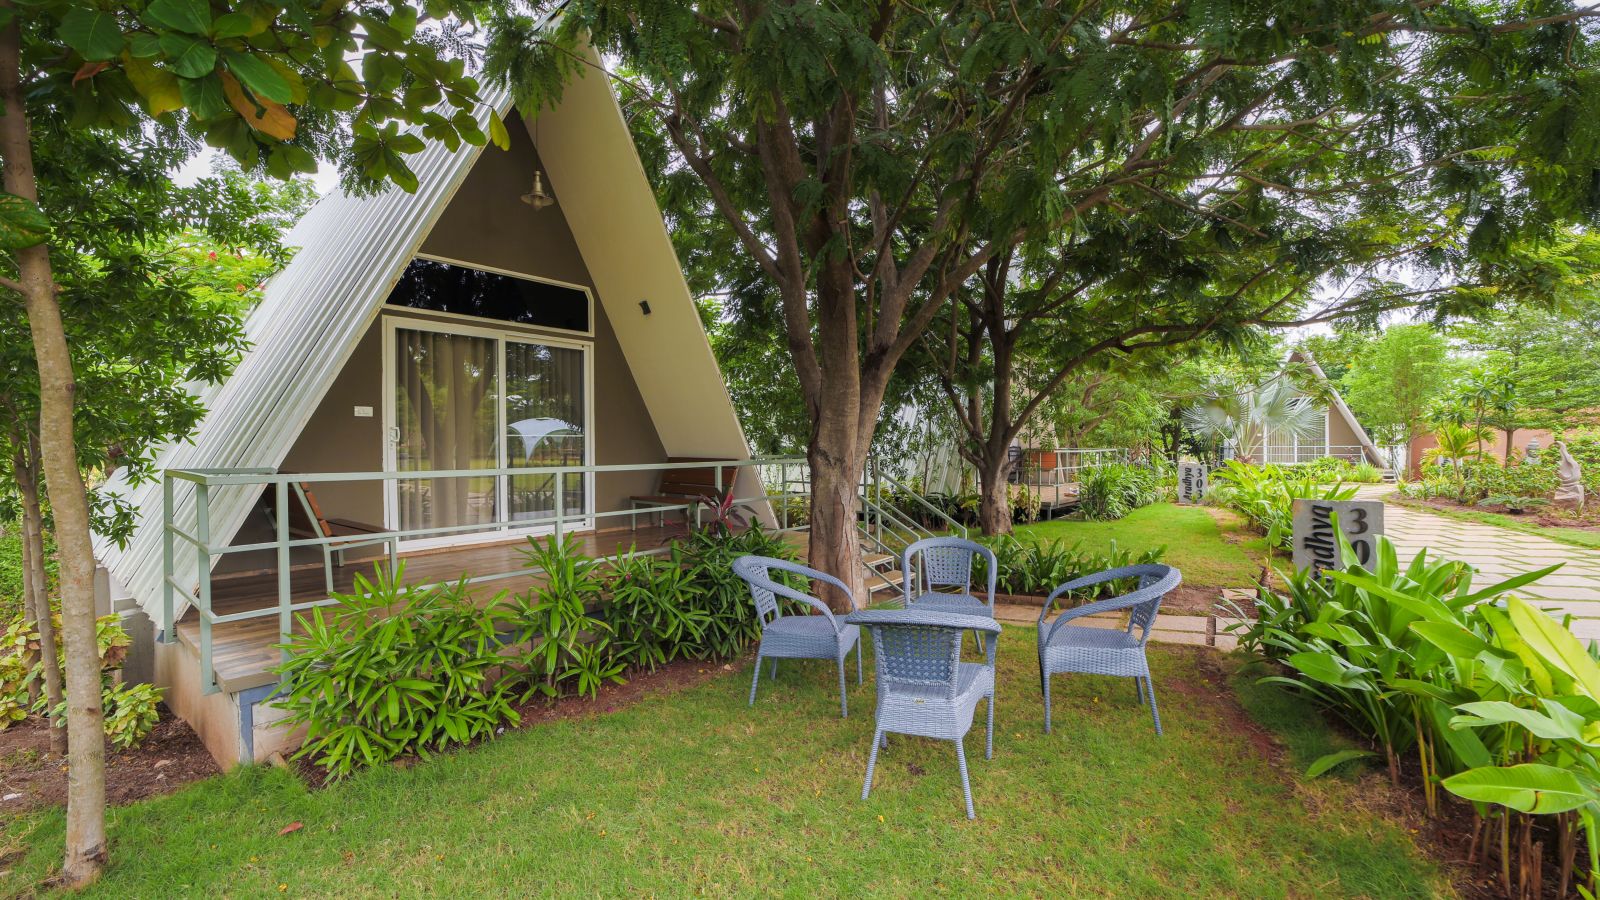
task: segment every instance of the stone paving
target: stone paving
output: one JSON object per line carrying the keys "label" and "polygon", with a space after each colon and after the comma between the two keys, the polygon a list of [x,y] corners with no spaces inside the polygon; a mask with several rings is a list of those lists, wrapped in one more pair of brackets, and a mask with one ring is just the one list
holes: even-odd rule
{"label": "stone paving", "polygon": [[[1561,569],[1522,589],[1518,592],[1554,612],[1574,615],[1573,630],[1581,638],[1600,638],[1600,552],[1568,545],[1533,535],[1489,525],[1455,519],[1391,503],[1385,507],[1385,531],[1398,550],[1403,565],[1426,547],[1431,555],[1466,562],[1479,570],[1473,583],[1481,588],[1527,571],[1561,563]],[[1391,485],[1363,487],[1359,495],[1362,499],[1382,499],[1394,490]]]}

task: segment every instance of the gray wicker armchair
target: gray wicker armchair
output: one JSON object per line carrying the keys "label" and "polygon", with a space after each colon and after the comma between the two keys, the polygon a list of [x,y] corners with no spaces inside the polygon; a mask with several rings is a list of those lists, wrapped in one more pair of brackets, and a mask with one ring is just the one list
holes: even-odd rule
{"label": "gray wicker armchair", "polygon": [[[1051,704],[1050,677],[1061,672],[1134,677],[1140,702],[1148,702],[1157,735],[1163,733],[1145,651],[1163,597],[1181,583],[1181,573],[1173,567],[1156,564],[1142,564],[1104,571],[1065,583],[1051,592],[1038,619],[1038,648],[1046,734],[1051,732]],[[1046,621],[1057,598],[1070,591],[1127,578],[1138,578],[1138,587],[1130,593],[1064,611],[1047,627]],[[1121,630],[1068,624],[1074,620],[1103,612],[1128,610],[1128,624]]]}
{"label": "gray wicker armchair", "polygon": [[[955,614],[923,609],[871,610],[853,613],[846,621],[869,629],[874,644],[877,692],[876,723],[861,799],[869,798],[879,748],[886,746],[888,732],[954,741],[967,818],[975,818],[963,741],[972,724],[978,700],[987,700],[986,759],[993,756],[995,657],[1000,626],[992,618]],[[984,636],[986,663],[960,662],[960,647],[963,634],[969,630]]]}
{"label": "gray wicker armchair", "polygon": [[[859,627],[839,619],[824,602],[778,582],[771,577],[771,571],[787,572],[831,584],[850,596],[849,588],[834,577],[792,562],[760,556],[743,556],[733,563],[733,571],[749,585],[762,628],[762,635],[754,668],[749,703],[754,704],[763,659],[772,660],[771,677],[776,678],[778,659],[829,659],[837,662],[842,718],[848,715],[845,667],[845,659],[853,647],[856,653],[859,685],[863,680]],[[821,615],[781,615],[776,599],[779,595],[820,610]]]}
{"label": "gray wicker armchair", "polygon": [[[907,547],[902,554],[902,593],[907,608],[937,609],[946,612],[993,618],[998,569],[994,553],[988,548],[974,541],[955,537],[931,537],[916,541]],[[985,559],[987,591],[983,598],[971,594],[974,561],[979,555]],[[943,591],[954,587],[958,592]]]}

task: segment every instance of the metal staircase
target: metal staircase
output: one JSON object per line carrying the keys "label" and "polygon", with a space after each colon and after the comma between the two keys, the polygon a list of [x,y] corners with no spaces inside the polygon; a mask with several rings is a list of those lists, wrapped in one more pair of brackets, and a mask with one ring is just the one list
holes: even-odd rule
{"label": "metal staircase", "polygon": [[[906,574],[898,568],[903,550],[916,541],[942,533],[965,537],[968,529],[920,495],[885,473],[874,463],[869,463],[859,496],[858,531],[861,537],[865,582],[871,595],[886,591],[899,592]],[[930,520],[938,524],[933,529],[924,523]]]}

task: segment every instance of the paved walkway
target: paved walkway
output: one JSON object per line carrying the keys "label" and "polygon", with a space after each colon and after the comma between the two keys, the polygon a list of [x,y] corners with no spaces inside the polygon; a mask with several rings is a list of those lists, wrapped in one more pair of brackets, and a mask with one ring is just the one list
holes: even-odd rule
{"label": "paved walkway", "polygon": [[[1482,588],[1526,571],[1561,563],[1563,568],[1518,591],[1542,607],[1575,616],[1573,631],[1582,638],[1600,638],[1600,552],[1556,542],[1539,536],[1483,524],[1459,520],[1391,503],[1385,508],[1385,531],[1399,552],[1403,564],[1408,562],[1425,547],[1431,555],[1465,562],[1479,569],[1474,585]],[[1394,490],[1391,485],[1363,487],[1359,495],[1362,499],[1381,499]]]}

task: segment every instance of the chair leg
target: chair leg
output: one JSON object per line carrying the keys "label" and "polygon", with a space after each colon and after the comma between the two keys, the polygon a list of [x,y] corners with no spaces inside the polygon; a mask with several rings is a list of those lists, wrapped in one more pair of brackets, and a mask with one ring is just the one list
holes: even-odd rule
{"label": "chair leg", "polygon": [[987,698],[986,759],[993,759],[993,752],[994,712],[995,701],[994,694],[990,693]]}
{"label": "chair leg", "polygon": [[1044,730],[1046,734],[1051,734],[1051,696],[1049,676],[1048,673],[1042,675],[1042,684],[1044,708]]}
{"label": "chair leg", "polygon": [[757,690],[762,662],[759,652],[755,662],[748,705],[753,705]]}
{"label": "chair leg", "polygon": [[837,659],[841,707],[841,718],[848,718],[847,695],[847,685],[846,678],[844,657],[842,653]]}
{"label": "chair leg", "polygon": [[1136,696],[1138,701],[1142,706],[1145,702],[1143,678],[1135,675],[1134,679],[1136,691]]}
{"label": "chair leg", "polygon": [[864,684],[863,653],[863,647],[862,642],[858,639],[855,650],[858,674],[858,685]]}
{"label": "chair leg", "polygon": [[777,676],[778,668],[778,661],[776,657],[771,660],[771,668],[769,678],[775,680]]}
{"label": "chair leg", "polygon": [[975,815],[969,781],[967,765],[964,750],[964,744],[960,738],[955,741],[959,772],[966,810],[967,819],[975,819]]}
{"label": "chair leg", "polygon": [[1153,684],[1147,676],[1144,681],[1155,730],[1159,737],[1162,733],[1162,727],[1160,721],[1155,695],[1153,688]]}
{"label": "chair leg", "polygon": [[887,743],[883,741],[884,735],[881,731],[875,731],[869,758],[861,800],[865,801],[869,796],[878,753],[880,748],[880,743]]}

